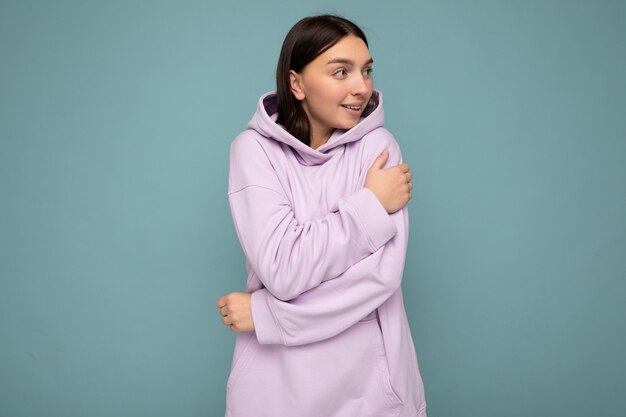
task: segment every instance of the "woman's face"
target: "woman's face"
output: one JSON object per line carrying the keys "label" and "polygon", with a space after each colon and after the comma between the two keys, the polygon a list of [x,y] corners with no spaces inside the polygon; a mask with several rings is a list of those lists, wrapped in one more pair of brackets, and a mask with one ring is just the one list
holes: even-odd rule
{"label": "woman's face", "polygon": [[300,73],[290,71],[290,84],[292,93],[302,104],[311,125],[312,143],[325,142],[335,129],[349,129],[355,126],[371,97],[373,89],[371,74],[373,60],[366,45],[362,39],[349,34],[305,66]]}

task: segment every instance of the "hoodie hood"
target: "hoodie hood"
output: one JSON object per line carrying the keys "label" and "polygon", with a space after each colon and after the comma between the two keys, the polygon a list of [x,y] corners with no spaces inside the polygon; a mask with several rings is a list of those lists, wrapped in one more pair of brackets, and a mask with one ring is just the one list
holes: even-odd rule
{"label": "hoodie hood", "polygon": [[269,92],[263,95],[259,100],[256,111],[247,127],[263,136],[285,144],[291,147],[296,156],[303,165],[319,165],[330,159],[338,147],[347,143],[359,140],[365,135],[378,128],[383,126],[384,114],[382,103],[382,95],[378,90],[374,90],[371,98],[358,124],[349,130],[336,129],[325,144],[315,149],[306,145],[285,130],[283,126],[276,123],[277,117],[277,100],[275,92]]}

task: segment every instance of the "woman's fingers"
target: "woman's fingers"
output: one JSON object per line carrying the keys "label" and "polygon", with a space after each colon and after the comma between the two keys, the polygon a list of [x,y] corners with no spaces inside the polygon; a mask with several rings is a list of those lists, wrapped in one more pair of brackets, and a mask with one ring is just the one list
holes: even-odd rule
{"label": "woman's fingers", "polygon": [[254,325],[251,313],[251,294],[242,292],[233,292],[220,297],[216,303],[216,305],[222,318],[222,323],[229,326],[231,331],[237,332],[244,331],[254,331]]}
{"label": "woman's fingers", "polygon": [[398,166],[403,173],[405,173],[409,172],[409,168],[410,168],[408,163],[403,163],[399,165]]}

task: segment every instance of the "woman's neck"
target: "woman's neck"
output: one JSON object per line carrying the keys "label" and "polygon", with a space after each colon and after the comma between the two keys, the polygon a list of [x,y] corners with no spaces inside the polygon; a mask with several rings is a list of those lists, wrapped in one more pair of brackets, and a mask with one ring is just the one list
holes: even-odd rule
{"label": "woman's neck", "polygon": [[325,144],[328,140],[334,131],[334,129],[332,129],[328,131],[323,133],[319,132],[315,132],[312,128],[311,135],[311,142],[310,146],[312,149],[316,149]]}

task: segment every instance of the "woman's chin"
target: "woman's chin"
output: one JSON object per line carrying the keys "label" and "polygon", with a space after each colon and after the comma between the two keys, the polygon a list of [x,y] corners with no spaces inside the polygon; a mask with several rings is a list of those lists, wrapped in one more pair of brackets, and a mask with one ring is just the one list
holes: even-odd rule
{"label": "woman's chin", "polygon": [[342,123],[342,126],[338,127],[338,129],[347,130],[349,130],[356,126],[359,123],[360,119],[359,117],[358,119],[357,119],[353,121],[347,121],[344,123]]}

